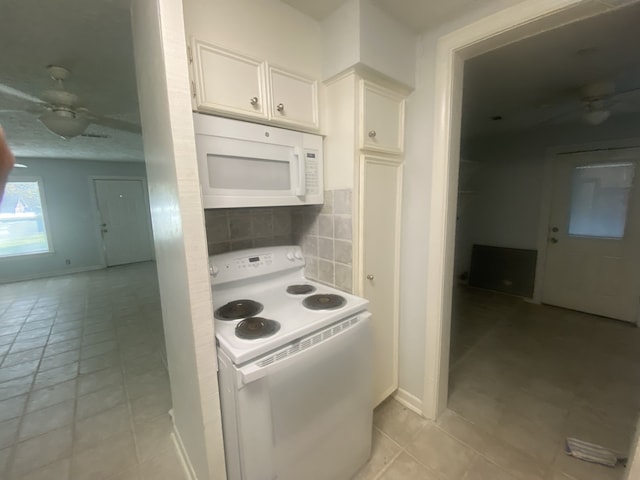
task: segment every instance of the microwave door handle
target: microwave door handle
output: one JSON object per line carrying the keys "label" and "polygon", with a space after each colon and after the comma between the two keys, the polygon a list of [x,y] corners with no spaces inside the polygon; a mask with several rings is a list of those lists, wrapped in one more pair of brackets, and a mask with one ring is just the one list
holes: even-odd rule
{"label": "microwave door handle", "polygon": [[306,165],[305,158],[303,154],[300,149],[296,148],[294,154],[297,159],[297,171],[298,175],[296,188],[294,192],[296,196],[303,197],[306,195]]}

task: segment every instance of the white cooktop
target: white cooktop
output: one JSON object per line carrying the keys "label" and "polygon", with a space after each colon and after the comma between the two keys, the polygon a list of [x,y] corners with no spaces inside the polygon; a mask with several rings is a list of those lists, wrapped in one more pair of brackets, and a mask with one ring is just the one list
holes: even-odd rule
{"label": "white cooktop", "polygon": [[[235,333],[235,327],[241,320],[225,320],[215,319],[216,336],[220,346],[236,365],[242,364],[324,327],[366,310],[369,302],[365,299],[349,294],[313,281],[306,280],[304,276],[304,261],[300,249],[296,247],[271,247],[240,251],[209,257],[212,275],[212,290],[214,311],[229,302],[246,299],[261,303],[264,308],[256,316],[280,322],[280,331],[266,338],[248,340],[237,337]],[[305,298],[316,294],[335,294],[344,297],[346,302],[342,307],[329,310],[312,310],[304,307],[302,303]],[[308,284],[315,287],[315,291],[302,295],[293,295],[286,292],[287,287],[295,284]]]}

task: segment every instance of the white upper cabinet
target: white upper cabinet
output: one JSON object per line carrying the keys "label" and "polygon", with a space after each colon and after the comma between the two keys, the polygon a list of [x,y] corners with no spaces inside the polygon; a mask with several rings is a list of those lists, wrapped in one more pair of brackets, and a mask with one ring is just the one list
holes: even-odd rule
{"label": "white upper cabinet", "polygon": [[403,154],[404,140],[404,96],[394,91],[361,79],[361,94],[360,149],[394,154]]}
{"label": "white upper cabinet", "polygon": [[317,81],[285,70],[281,68],[268,65],[268,72],[271,102],[269,115],[273,121],[284,124],[305,126],[316,130],[319,126],[318,118]]}
{"label": "white upper cabinet", "polygon": [[266,79],[264,72],[264,62],[247,56],[238,54],[194,39],[192,46],[193,52],[193,67],[196,108],[199,112],[216,113],[225,113],[245,117],[266,119],[268,114]]}
{"label": "white upper cabinet", "polygon": [[317,81],[313,79],[288,70],[270,65],[265,61],[194,39],[192,43],[192,68],[194,95],[194,109],[199,112],[249,119],[286,126],[295,129],[316,131],[319,127]]}

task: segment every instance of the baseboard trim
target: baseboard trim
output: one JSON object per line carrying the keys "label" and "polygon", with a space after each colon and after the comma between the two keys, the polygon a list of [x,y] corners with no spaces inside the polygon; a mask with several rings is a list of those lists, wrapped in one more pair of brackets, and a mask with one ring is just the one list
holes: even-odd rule
{"label": "baseboard trim", "polygon": [[12,278],[4,279],[0,279],[0,284],[20,282],[22,281],[35,280],[45,278],[61,276],[72,274],[85,272],[99,270],[107,268],[105,265],[91,265],[93,266],[80,267],[76,268],[50,272],[27,275],[20,276]]}
{"label": "baseboard trim", "polygon": [[190,461],[183,443],[179,433],[175,424],[173,421],[173,412],[169,411],[170,415],[172,419],[173,429],[172,434],[172,438],[175,445],[176,449],[184,470],[187,480],[198,480],[194,469]]}
{"label": "baseboard trim", "polygon": [[423,416],[422,407],[422,401],[417,397],[412,394],[401,388],[398,388],[393,396],[397,401],[406,407],[419,415]]}

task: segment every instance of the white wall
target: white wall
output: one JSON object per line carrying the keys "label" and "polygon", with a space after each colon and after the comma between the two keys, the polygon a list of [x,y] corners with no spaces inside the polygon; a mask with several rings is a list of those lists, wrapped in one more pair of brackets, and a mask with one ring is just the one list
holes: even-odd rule
{"label": "white wall", "polygon": [[329,79],[355,65],[360,61],[360,0],[348,0],[322,21],[323,43],[323,79]]}
{"label": "white wall", "polygon": [[361,0],[360,41],[360,62],[389,77],[409,87],[413,88],[415,84],[415,75],[416,69],[415,56],[416,36],[411,30],[404,26],[367,0]]}
{"label": "white wall", "polygon": [[[41,177],[46,203],[45,207],[49,221],[47,226],[51,235],[53,253],[0,258],[0,283],[51,275],[56,275],[104,267],[103,245],[100,235],[100,224],[95,205],[95,191],[89,177],[96,176],[106,176],[121,177],[126,176],[146,178],[145,164],[138,162],[114,162],[56,159],[31,159],[21,158],[17,160],[29,167],[25,169],[17,168],[13,170],[9,180],[24,177]],[[68,258],[70,265],[65,264]]]}
{"label": "white wall", "polygon": [[354,168],[357,149],[357,133],[355,128],[357,80],[355,73],[351,73],[345,76],[337,78],[326,86],[326,108],[324,112],[327,127],[326,132],[327,136],[324,140],[324,174],[325,190],[329,190],[346,188],[353,189],[355,177]]}
{"label": "white wall", "polygon": [[545,178],[545,162],[550,152],[559,149],[565,150],[582,149],[595,142],[600,149],[607,141],[616,142],[639,136],[637,117],[615,116],[600,126],[580,125],[559,125],[520,134],[507,134],[473,140],[464,146],[464,157],[478,162],[477,193],[473,195],[473,202],[460,212],[459,226],[461,231],[456,243],[459,248],[456,252],[456,275],[469,269],[471,248],[474,243],[512,248],[537,249],[542,201]]}
{"label": "white wall", "polygon": [[415,84],[415,56],[416,34],[367,0],[349,0],[321,22],[324,36],[324,51],[323,79],[329,79],[356,65],[364,65],[412,89]]}
{"label": "white wall", "polygon": [[217,379],[216,353],[203,205],[201,201],[190,99],[182,4],[173,0],[133,0],[132,5],[133,38],[143,135],[163,318],[172,395],[175,431],[194,475],[201,480],[226,478]]}

